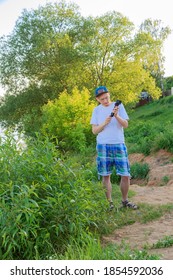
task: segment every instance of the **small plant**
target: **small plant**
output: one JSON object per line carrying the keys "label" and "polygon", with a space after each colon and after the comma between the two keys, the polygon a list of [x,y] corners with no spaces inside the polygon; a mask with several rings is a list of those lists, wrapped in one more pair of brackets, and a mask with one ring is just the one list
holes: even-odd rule
{"label": "small plant", "polygon": [[150,168],[149,170],[149,165],[146,163],[136,163],[138,162],[134,163],[135,164],[131,165],[131,174],[132,178],[137,179],[143,179],[147,178],[147,176],[149,172]]}
{"label": "small plant", "polygon": [[173,246],[173,235],[169,236],[166,236],[163,238],[159,240],[158,241],[157,243],[153,244],[152,248],[165,248]]}
{"label": "small plant", "polygon": [[165,177],[162,177],[162,183],[166,185],[169,181],[171,179],[167,176],[163,176]]}

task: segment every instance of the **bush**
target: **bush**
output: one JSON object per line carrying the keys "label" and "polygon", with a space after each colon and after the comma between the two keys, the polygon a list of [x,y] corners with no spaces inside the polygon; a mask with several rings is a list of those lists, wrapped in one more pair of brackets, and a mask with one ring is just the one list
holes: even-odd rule
{"label": "bush", "polygon": [[52,254],[56,252],[63,253],[72,236],[75,239],[80,239],[83,232],[90,232],[103,228],[104,222],[104,215],[106,204],[105,196],[102,189],[98,191],[98,187],[93,186],[92,181],[85,179],[86,173],[81,169],[76,175],[65,163],[60,157],[60,153],[48,139],[40,139],[39,136],[34,140],[27,141],[27,148],[22,151],[17,151],[16,146],[15,139],[9,136],[1,146],[0,151],[0,170],[1,174],[0,181],[0,240],[1,244],[0,259],[44,259],[46,255]]}
{"label": "bush", "polygon": [[146,163],[135,163],[131,165],[131,174],[132,178],[137,179],[145,179],[147,176],[149,172],[149,165]]}
{"label": "bush", "polygon": [[54,138],[58,140],[58,144],[61,149],[69,150],[84,151],[87,145],[91,144],[94,138],[91,131],[90,119],[94,106],[94,102],[90,102],[90,95],[87,89],[82,89],[84,90],[80,92],[76,87],[72,92],[72,94],[70,94],[65,91],[60,94],[59,98],[53,101],[49,101],[48,104],[43,107],[43,123],[41,131],[51,139]]}

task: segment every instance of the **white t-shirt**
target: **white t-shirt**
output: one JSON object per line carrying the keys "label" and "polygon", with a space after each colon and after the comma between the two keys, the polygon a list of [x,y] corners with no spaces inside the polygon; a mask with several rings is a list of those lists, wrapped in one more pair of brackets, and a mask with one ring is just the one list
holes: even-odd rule
{"label": "white t-shirt", "polygon": [[[124,130],[121,124],[117,121],[115,117],[112,117],[111,122],[107,125],[105,127],[97,136],[97,143],[100,144],[117,144],[124,143]],[[115,102],[112,102],[109,106],[105,106],[101,105],[101,104],[94,108],[91,119],[90,124],[95,125],[99,125],[104,122],[106,118],[110,115],[113,110]],[[125,109],[122,103],[119,105],[119,109],[118,113],[120,117],[124,119],[129,120],[129,118]]]}

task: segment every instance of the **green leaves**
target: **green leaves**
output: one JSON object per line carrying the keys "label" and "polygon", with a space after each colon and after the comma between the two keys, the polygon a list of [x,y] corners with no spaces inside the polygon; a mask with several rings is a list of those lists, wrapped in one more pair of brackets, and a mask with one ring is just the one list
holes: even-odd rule
{"label": "green leaves", "polygon": [[135,163],[131,165],[131,174],[132,178],[137,179],[143,179],[147,178],[147,176],[150,170],[149,165],[146,163]]}
{"label": "green leaves", "polygon": [[98,85],[102,84],[106,84],[112,94],[112,98],[122,100],[124,104],[131,102],[136,102],[141,91],[145,90],[149,92],[152,97],[156,100],[160,95],[160,89],[157,88],[162,86],[163,64],[162,46],[170,31],[168,27],[162,27],[159,21],[145,20],[137,32],[133,23],[126,17],[116,11],[112,11],[95,18],[91,17],[85,18],[80,15],[78,6],[72,3],[69,4],[64,1],[58,3],[48,4],[35,10],[30,11],[24,10],[17,21],[13,31],[10,35],[0,39],[0,80],[2,84],[7,90],[7,96],[1,101],[0,116],[0,120],[5,120],[7,125],[23,124],[25,132],[38,131],[40,124],[41,107],[49,101],[57,98],[61,92],[65,91],[70,92],[77,86],[80,90],[84,87],[91,91]]}
{"label": "green leaves", "polygon": [[[56,252],[62,252],[65,248],[71,238],[78,238],[84,232],[89,232],[96,229],[98,226],[103,224],[103,209],[106,205],[106,201],[103,192],[98,190],[92,183],[92,178],[86,180],[85,170],[78,168],[78,172],[74,171],[73,166],[68,167],[64,160],[60,158],[60,154],[53,144],[46,139],[43,140],[38,134],[36,140],[27,140],[27,148],[21,152],[17,150],[13,141],[12,137],[8,136],[0,149],[0,168],[1,172],[0,181],[0,238],[1,244],[0,259],[45,259],[45,257]],[[105,202],[100,202],[101,197]]]}
{"label": "green leaves", "polygon": [[95,105],[93,101],[90,101],[90,94],[88,90],[84,88],[81,92],[76,88],[74,88],[71,94],[66,91],[62,92],[59,96],[59,98],[53,101],[49,101],[48,104],[43,107],[43,125],[41,131],[50,138],[58,138],[58,145],[60,149],[84,151],[86,147],[86,145],[90,143],[91,133],[92,135],[91,129],[90,120],[93,109]]}

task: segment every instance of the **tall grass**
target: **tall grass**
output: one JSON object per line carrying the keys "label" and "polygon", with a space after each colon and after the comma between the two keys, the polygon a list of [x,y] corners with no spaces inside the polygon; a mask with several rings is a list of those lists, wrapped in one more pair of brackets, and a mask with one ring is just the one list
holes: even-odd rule
{"label": "tall grass", "polygon": [[156,255],[149,254],[146,250],[135,250],[130,248],[130,246],[123,241],[120,245],[116,244],[108,244],[102,245],[99,238],[93,238],[93,236],[87,235],[89,236],[84,235],[85,237],[85,242],[81,243],[75,240],[72,240],[70,244],[67,247],[66,253],[63,255],[56,256],[58,255],[51,256],[51,259],[70,260],[120,260],[118,259],[125,260],[156,260],[160,258]]}

